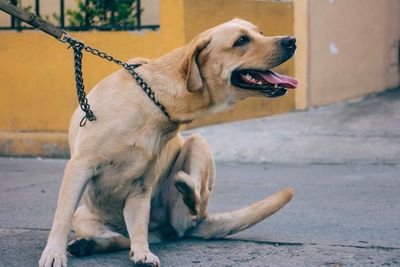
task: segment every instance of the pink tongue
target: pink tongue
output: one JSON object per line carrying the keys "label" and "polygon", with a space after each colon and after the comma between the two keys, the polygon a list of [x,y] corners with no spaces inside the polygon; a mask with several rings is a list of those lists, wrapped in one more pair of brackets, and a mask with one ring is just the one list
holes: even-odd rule
{"label": "pink tongue", "polygon": [[262,72],[258,72],[259,75],[268,82],[272,84],[277,84],[286,88],[288,88],[293,89],[297,87],[298,83],[298,81],[294,78],[276,73],[272,71],[268,70],[269,71]]}

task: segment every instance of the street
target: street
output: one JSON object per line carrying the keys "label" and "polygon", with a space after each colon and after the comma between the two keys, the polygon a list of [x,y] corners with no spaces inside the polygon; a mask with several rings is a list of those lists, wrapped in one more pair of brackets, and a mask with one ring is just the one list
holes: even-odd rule
{"label": "street", "polygon": [[[217,165],[217,180],[210,206],[210,212],[228,211],[245,206],[287,186],[295,188],[295,197],[281,210],[256,226],[222,240],[207,241],[199,240],[183,240],[150,246],[152,250],[160,259],[162,266],[400,266],[400,148],[399,144],[400,90],[395,90],[351,103],[334,105],[326,108],[236,123],[193,129],[184,134],[200,132],[205,136],[216,155]],[[58,192],[66,159],[0,158],[0,266],[35,266],[44,247],[55,209]],[[127,251],[79,258],[69,257],[69,266],[131,266]],[[219,131],[232,133],[229,147]],[[301,130],[291,131],[297,124],[305,126]],[[250,124],[257,130],[244,132]],[[238,139],[246,140],[244,145]],[[224,148],[231,152],[223,153]]]}

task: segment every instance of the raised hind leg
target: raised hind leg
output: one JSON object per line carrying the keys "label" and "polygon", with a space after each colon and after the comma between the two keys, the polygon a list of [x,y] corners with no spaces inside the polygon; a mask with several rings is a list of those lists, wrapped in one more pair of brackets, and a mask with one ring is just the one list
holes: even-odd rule
{"label": "raised hind leg", "polygon": [[270,196],[247,207],[230,212],[211,214],[207,214],[207,207],[213,186],[214,180],[214,162],[205,139],[199,135],[193,135],[186,140],[182,147],[178,158],[175,163],[172,173],[172,178],[177,189],[182,195],[181,200],[177,200],[171,208],[171,224],[178,233],[179,238],[184,235],[191,237],[210,239],[220,238],[243,230],[263,220],[277,211],[285,205],[292,197],[294,193],[292,188],[288,188],[273,194]]}
{"label": "raised hind leg", "polygon": [[212,154],[205,139],[200,134],[194,134],[186,139],[182,146],[178,157],[171,172],[171,179],[176,189],[174,194],[181,194],[180,198],[177,198],[173,205],[170,204],[170,223],[177,233],[178,238],[183,236],[187,230],[195,225],[206,217],[209,198],[210,198],[215,178],[215,166]]}

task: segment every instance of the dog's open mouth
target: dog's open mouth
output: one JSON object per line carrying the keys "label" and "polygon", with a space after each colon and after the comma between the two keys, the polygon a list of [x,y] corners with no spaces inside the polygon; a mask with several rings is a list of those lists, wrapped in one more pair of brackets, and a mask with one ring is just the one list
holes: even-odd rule
{"label": "dog's open mouth", "polygon": [[298,81],[294,78],[277,73],[270,70],[255,70],[248,69],[244,70],[235,70],[232,74],[231,79],[231,83],[235,86],[244,89],[256,90],[259,91],[268,97],[276,97],[284,95],[288,89],[293,89],[297,87]]}

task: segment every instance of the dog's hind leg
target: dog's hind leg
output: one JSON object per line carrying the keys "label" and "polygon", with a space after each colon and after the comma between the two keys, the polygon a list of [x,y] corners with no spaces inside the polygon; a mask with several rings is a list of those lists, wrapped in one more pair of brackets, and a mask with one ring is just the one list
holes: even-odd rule
{"label": "dog's hind leg", "polygon": [[[243,230],[263,220],[277,211],[290,201],[294,193],[293,189],[287,188],[249,206],[235,211],[222,213],[210,214],[207,213],[207,207],[214,182],[215,169],[214,162],[212,155],[205,140],[199,135],[193,135],[187,139],[182,147],[181,151],[172,172],[175,186],[182,195],[183,203],[188,207],[183,209],[178,201],[175,205],[175,208],[171,217],[171,222],[175,229],[185,229],[185,236],[207,239],[215,239],[230,235]],[[192,227],[186,228],[189,224],[187,208],[190,214],[197,217],[200,222]]]}
{"label": "dog's hind leg", "polygon": [[[182,146],[172,169],[170,178],[173,185],[173,197],[170,199],[177,199],[170,206],[170,221],[171,225],[175,230],[174,239],[184,236],[187,229],[193,227],[195,222],[203,219],[206,217],[208,201],[214,184],[215,176],[215,166],[213,158],[206,141],[200,134],[194,134],[186,139]],[[168,240],[168,236],[164,239]]]}
{"label": "dog's hind leg", "polygon": [[129,249],[130,245],[130,239],[115,231],[112,227],[107,225],[98,218],[98,216],[90,212],[86,206],[82,205],[77,210],[73,218],[73,227],[78,237],[69,243],[67,249],[69,253],[75,256],[84,256],[94,254],[103,253],[120,250]]}

